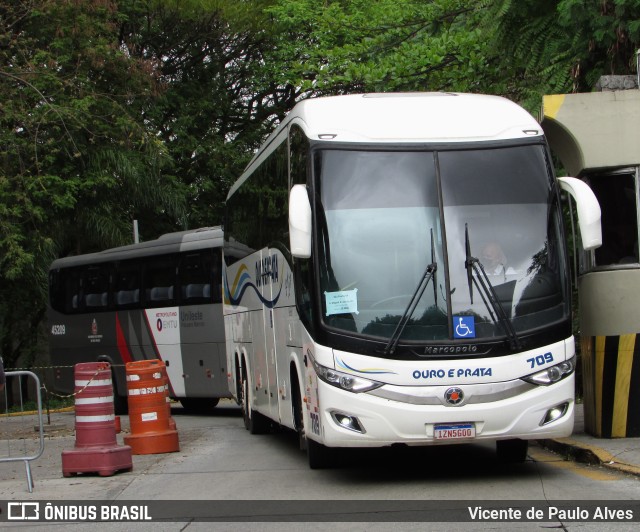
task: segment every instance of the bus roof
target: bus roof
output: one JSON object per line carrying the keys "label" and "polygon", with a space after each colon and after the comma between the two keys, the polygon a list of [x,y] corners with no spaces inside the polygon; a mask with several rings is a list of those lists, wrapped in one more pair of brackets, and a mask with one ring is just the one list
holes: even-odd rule
{"label": "bus roof", "polygon": [[489,95],[434,92],[418,92],[414,93],[377,93],[346,95],[306,99],[298,103],[266,141],[247,167],[244,173],[230,190],[230,196],[251,171],[253,164],[261,162],[280,142],[272,142],[282,136],[289,124],[296,124],[301,127],[309,139],[319,142],[334,143],[448,143],[493,141],[543,136],[542,128],[526,110],[506,98]]}
{"label": "bus roof", "polygon": [[108,249],[98,252],[61,258],[54,261],[51,265],[50,269],[83,265],[95,263],[97,264],[115,260],[119,260],[193,250],[211,247],[221,247],[223,243],[223,232],[221,226],[217,226],[164,234],[154,240]]}
{"label": "bus roof", "polygon": [[502,140],[542,135],[542,129],[529,113],[516,104],[502,97],[486,95],[454,93],[426,93],[388,93],[339,96],[305,100],[296,105],[290,114],[290,120],[301,124],[310,139],[344,142],[454,142]]}

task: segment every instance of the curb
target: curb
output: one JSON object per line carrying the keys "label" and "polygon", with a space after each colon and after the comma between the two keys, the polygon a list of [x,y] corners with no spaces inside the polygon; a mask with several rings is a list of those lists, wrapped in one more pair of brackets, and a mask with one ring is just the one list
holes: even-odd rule
{"label": "curb", "polygon": [[[37,415],[39,411],[35,410],[29,411],[20,411],[16,412],[4,413],[0,414],[0,417],[15,417],[31,415]],[[71,412],[75,410],[75,406],[66,407],[57,409],[49,409],[48,413],[58,413]],[[43,416],[47,414],[47,409],[42,409],[42,414]]]}
{"label": "curb", "polygon": [[616,456],[599,447],[583,443],[578,442],[570,438],[556,439],[558,440],[551,439],[543,440],[539,440],[540,445],[564,457],[568,460],[591,465],[597,465],[636,476],[640,476],[640,466],[625,463],[617,460]]}

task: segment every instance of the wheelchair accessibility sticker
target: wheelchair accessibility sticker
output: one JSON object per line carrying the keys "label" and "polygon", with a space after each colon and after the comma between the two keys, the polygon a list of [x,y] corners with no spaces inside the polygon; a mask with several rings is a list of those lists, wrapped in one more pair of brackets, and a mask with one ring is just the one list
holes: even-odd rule
{"label": "wheelchair accessibility sticker", "polygon": [[454,316],[454,338],[476,338],[475,325],[475,316]]}

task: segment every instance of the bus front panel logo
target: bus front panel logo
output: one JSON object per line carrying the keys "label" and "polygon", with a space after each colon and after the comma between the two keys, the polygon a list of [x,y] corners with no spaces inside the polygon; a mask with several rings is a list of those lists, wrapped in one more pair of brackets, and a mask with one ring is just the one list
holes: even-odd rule
{"label": "bus front panel logo", "polygon": [[448,389],[445,393],[445,400],[447,404],[454,405],[459,405],[464,399],[464,395],[463,390],[457,387],[453,387]]}

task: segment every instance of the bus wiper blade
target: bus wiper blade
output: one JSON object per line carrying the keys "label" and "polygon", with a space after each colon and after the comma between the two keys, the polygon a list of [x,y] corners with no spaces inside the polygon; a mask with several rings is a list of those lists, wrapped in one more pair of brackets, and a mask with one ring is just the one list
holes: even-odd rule
{"label": "bus wiper blade", "polygon": [[471,256],[469,235],[467,223],[465,225],[465,249],[466,253],[465,264],[469,286],[470,298],[471,305],[473,302],[473,285],[475,285],[493,321],[501,324],[509,339],[510,346],[512,350],[520,350],[522,346],[510,320],[507,316],[490,281],[482,264],[478,258]]}
{"label": "bus wiper blade", "polygon": [[431,263],[426,268],[405,310],[384,350],[384,355],[393,355],[402,334],[429,283],[433,278],[437,269],[437,264],[435,258],[434,247],[433,228],[431,231]]}

